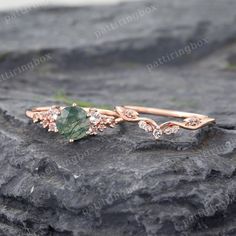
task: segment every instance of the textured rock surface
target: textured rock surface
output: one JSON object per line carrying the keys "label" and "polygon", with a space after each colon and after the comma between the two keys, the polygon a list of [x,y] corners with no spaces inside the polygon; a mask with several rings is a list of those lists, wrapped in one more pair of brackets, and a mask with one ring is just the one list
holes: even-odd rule
{"label": "textured rock surface", "polygon": [[[179,1],[162,0],[108,7],[88,7],[84,8],[39,10],[20,15],[10,23],[6,23],[6,18],[10,13],[1,13],[0,42],[0,70],[1,74],[0,97],[0,235],[44,235],[113,236],[196,235],[203,236],[228,235],[236,235],[236,175],[236,129],[236,92],[235,50],[236,30],[236,2],[232,0],[199,0]],[[135,125],[125,125],[93,138],[87,138],[71,145],[61,137],[55,134],[49,134],[44,130],[28,121],[24,115],[26,109],[33,106],[59,104],[62,98],[54,95],[63,89],[67,96],[100,105],[135,104],[190,111],[206,114],[217,118],[217,126],[194,132],[182,131],[173,137],[163,138],[157,142],[143,132]],[[97,40],[96,33],[103,27],[149,6],[156,6],[155,11],[108,32]],[[190,53],[186,53],[156,67],[150,72],[147,66],[175,51],[203,40],[208,42]],[[32,65],[23,70],[22,65]]]}

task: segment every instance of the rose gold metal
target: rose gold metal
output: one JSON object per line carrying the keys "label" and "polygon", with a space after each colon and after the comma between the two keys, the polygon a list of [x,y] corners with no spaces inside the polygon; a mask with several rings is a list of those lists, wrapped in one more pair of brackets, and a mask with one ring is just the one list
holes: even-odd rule
{"label": "rose gold metal", "polygon": [[192,113],[183,112],[171,110],[161,109],[147,107],[135,106],[124,106],[125,108],[134,110],[140,113],[149,114],[157,115],[159,116],[163,116],[179,118],[187,118],[195,116],[198,117],[206,117],[206,116],[198,114]]}
{"label": "rose gold metal", "polygon": [[[115,111],[116,109],[116,111],[119,115],[122,120],[123,118],[123,121],[136,122],[142,121],[146,121],[146,122],[151,124],[153,126],[158,126],[156,122],[151,119],[143,117],[139,117],[139,111],[135,109],[132,108],[134,107],[129,107],[125,106],[125,107],[120,106],[116,106]],[[127,113],[132,113],[133,111],[133,116],[127,116]]]}
{"label": "rose gold metal", "polygon": [[[155,138],[159,139],[163,133],[164,134],[169,135],[178,132],[180,127],[185,129],[192,130],[196,130],[205,126],[215,123],[215,119],[204,115],[193,113],[162,109],[146,107],[136,106],[118,106],[113,110],[102,109],[92,108],[82,108],[87,114],[90,119],[90,128],[87,134],[93,135],[98,134],[96,133],[101,132],[108,127],[113,128],[116,124],[127,121],[128,122],[135,122],[139,123],[140,128],[144,129],[147,132],[152,132]],[[51,107],[39,107],[26,111],[26,115],[30,118],[35,122],[41,121],[41,122],[45,128],[49,127],[49,131],[57,132],[57,128],[55,127],[56,121],[50,113],[52,110],[56,110],[59,114],[66,107],[60,106],[53,106]],[[154,115],[159,116],[172,117],[174,118],[183,119],[182,121],[174,120],[159,124],[155,121],[149,118],[145,117],[141,117],[140,114]],[[77,106],[75,103],[71,106]],[[74,142],[71,139],[70,142]],[[44,117],[46,113],[46,118]],[[53,131],[50,127],[52,127]]]}
{"label": "rose gold metal", "polygon": [[[86,112],[88,117],[90,121],[90,125],[89,129],[87,133],[89,135],[95,135],[99,132],[103,132],[106,128],[111,127],[109,128],[114,128],[116,124],[117,124],[124,121],[124,120],[120,118],[117,112],[105,109],[89,108],[85,108],[81,108]],[[48,128],[48,131],[58,132],[58,130],[56,126],[56,124],[57,114],[55,120],[54,117],[51,113],[55,110],[59,112],[61,115],[61,111],[67,107],[59,106],[52,106],[50,107],[39,107],[26,111],[26,116],[32,119],[34,123],[39,122],[43,125],[44,128]],[[74,103],[73,102],[72,106],[75,107],[78,105]],[[75,141],[71,139],[70,142],[71,142]]]}
{"label": "rose gold metal", "polygon": [[165,123],[161,125],[163,127],[171,123],[172,124],[177,125],[181,127],[186,129],[195,130],[203,127],[210,124],[214,124],[215,123],[215,119],[204,115],[193,113],[184,112],[171,110],[160,109],[147,107],[135,106],[124,106],[124,109],[131,109],[139,113],[153,115],[170,117],[186,119],[190,118],[195,118],[199,119],[199,123],[195,125],[190,125],[186,122],[170,121]]}

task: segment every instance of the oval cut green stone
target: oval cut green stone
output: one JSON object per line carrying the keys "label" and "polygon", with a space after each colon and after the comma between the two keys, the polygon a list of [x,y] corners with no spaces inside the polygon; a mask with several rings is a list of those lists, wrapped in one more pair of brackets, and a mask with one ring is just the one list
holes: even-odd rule
{"label": "oval cut green stone", "polygon": [[66,107],[66,108],[62,110],[61,114],[58,118],[56,122],[57,128],[59,133],[69,140],[71,139],[74,140],[78,140],[86,136],[87,136],[87,132],[89,129],[90,124],[89,119],[87,116],[87,114],[82,108],[78,107]]}

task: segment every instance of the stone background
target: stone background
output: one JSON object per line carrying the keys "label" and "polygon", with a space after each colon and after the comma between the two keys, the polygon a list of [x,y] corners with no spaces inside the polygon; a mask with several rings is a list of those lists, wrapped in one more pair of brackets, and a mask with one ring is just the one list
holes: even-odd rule
{"label": "stone background", "polygon": [[[195,235],[199,236],[236,235],[236,156],[235,152],[236,142],[236,92],[236,0],[159,0],[136,3],[125,3],[114,6],[71,8],[30,9],[23,11],[0,13],[0,205],[0,235],[107,236],[150,236]],[[57,134],[49,134],[39,126],[33,124],[24,115],[25,109],[35,106],[58,104],[70,104],[74,101],[83,105],[109,106],[128,104],[151,106],[206,114],[217,118],[217,125],[194,132],[182,131],[175,136],[163,137],[158,143],[133,124],[126,124],[95,137],[86,139],[70,144]],[[162,57],[168,58],[171,54],[173,59],[162,62]],[[154,118],[160,122],[164,118]]]}

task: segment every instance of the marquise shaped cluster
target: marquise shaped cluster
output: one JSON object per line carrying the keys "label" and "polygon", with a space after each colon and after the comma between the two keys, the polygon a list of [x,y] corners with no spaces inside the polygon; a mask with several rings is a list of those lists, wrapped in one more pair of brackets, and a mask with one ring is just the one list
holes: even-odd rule
{"label": "marquise shaped cluster", "polygon": [[35,123],[40,121],[41,125],[42,123],[43,128],[47,128],[49,132],[58,132],[57,125],[56,126],[56,121],[61,112],[60,113],[60,109],[56,107],[51,107],[48,111],[44,112],[38,112],[34,114],[33,118],[33,122]]}

